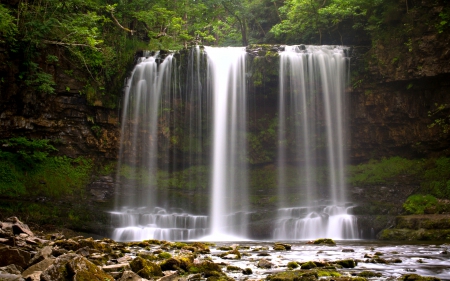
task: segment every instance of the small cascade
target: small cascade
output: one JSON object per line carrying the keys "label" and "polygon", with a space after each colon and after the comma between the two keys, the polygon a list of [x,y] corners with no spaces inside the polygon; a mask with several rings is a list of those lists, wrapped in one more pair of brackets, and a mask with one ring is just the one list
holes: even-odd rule
{"label": "small cascade", "polygon": [[[355,220],[349,213],[346,204],[346,185],[344,177],[346,156],[344,152],[345,134],[345,87],[348,74],[348,59],[346,55],[346,48],[329,46],[286,46],[285,51],[280,54],[280,87],[278,149],[278,188],[279,208],[274,233],[275,239],[311,239],[325,237],[340,239],[358,239]],[[297,185],[291,185],[292,179],[287,176],[288,170],[295,171]],[[316,202],[321,199],[329,201],[329,205],[312,206],[311,202]],[[295,200],[289,196],[293,193],[302,195]]]}
{"label": "small cascade", "polygon": [[153,239],[179,241],[197,239],[207,234],[208,220],[208,216],[196,216],[186,213],[181,209],[176,209],[169,212],[162,208],[157,207],[152,210],[143,206],[142,208],[128,209],[121,210],[120,212],[111,212],[112,223],[115,227],[113,234],[114,239],[120,241],[141,241],[147,239]]}
{"label": "small cascade", "polygon": [[305,207],[283,208],[278,210],[278,218],[277,227],[274,232],[274,236],[278,239],[290,240],[307,239],[316,239],[321,237],[325,237],[335,239],[359,239],[356,224],[356,218],[348,214],[352,207],[331,205],[319,205],[314,207]]}

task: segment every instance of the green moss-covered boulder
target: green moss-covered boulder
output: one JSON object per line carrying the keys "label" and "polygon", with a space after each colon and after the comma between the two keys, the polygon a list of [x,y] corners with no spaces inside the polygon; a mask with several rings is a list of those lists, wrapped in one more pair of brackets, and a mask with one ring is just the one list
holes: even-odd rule
{"label": "green moss-covered boulder", "polygon": [[288,261],[287,267],[290,269],[294,269],[299,267],[299,264],[297,262],[293,261],[289,262]]}
{"label": "green moss-covered boulder", "polygon": [[251,268],[246,268],[242,270],[242,273],[245,275],[249,275],[253,274],[253,272]]}
{"label": "green moss-covered boulder", "polygon": [[357,274],[358,276],[367,278],[380,277],[382,276],[382,274],[378,272],[368,271],[363,271]]}
{"label": "green moss-covered boulder", "polygon": [[357,264],[357,262],[355,260],[351,259],[346,259],[344,260],[339,260],[335,262],[336,264],[340,265],[345,268],[354,268]]}
{"label": "green moss-covered boulder", "polygon": [[172,270],[176,270],[180,269],[180,265],[181,265],[180,261],[174,258],[170,258],[160,263],[160,268],[161,266],[162,271]]}
{"label": "green moss-covered boulder", "polygon": [[286,251],[286,249],[283,245],[279,244],[275,244],[273,247],[273,250],[278,251]]}
{"label": "green moss-covered boulder", "polygon": [[313,261],[309,261],[301,264],[301,269],[309,269],[316,268],[317,266]]}
{"label": "green moss-covered boulder", "polygon": [[203,261],[202,263],[198,264],[191,264],[188,269],[189,273],[195,274],[196,273],[204,273],[206,277],[206,275],[210,275],[212,271],[213,272],[217,272],[221,273],[222,271],[219,265],[215,263],[207,261]]}
{"label": "green moss-covered boulder", "polygon": [[289,271],[281,272],[271,275],[269,275],[266,279],[266,280],[271,281],[313,281],[318,280],[318,276],[317,272],[313,271],[295,270],[297,271]]}
{"label": "green moss-covered boulder", "polygon": [[334,240],[333,239],[325,238],[322,238],[314,240],[311,244],[318,245],[326,245],[335,246],[336,244]]}
{"label": "green moss-covered boulder", "polygon": [[132,271],[136,273],[143,278],[145,278],[149,279],[153,277],[163,276],[163,274],[160,266],[143,258],[138,256],[130,263],[130,268],[131,266]]}
{"label": "green moss-covered boulder", "polygon": [[111,281],[115,280],[114,278],[100,269],[94,264],[83,257],[79,255],[71,253],[73,254],[66,254],[58,257],[52,265],[42,272],[41,277],[42,281],[66,280],[81,281]]}

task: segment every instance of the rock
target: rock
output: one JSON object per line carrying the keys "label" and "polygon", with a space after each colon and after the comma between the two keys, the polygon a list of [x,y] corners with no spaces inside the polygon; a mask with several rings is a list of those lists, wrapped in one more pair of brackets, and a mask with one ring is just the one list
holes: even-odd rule
{"label": "rock", "polygon": [[282,243],[275,243],[274,248],[273,246],[274,250],[276,250],[275,247],[279,247],[280,249],[281,250],[282,250],[280,246],[281,246],[285,249],[283,250],[291,250],[292,246],[290,244]]}
{"label": "rock", "polygon": [[293,261],[289,262],[288,261],[287,267],[290,269],[294,269],[299,267],[299,264],[297,262]]}
{"label": "rock", "polygon": [[149,279],[150,278],[159,276],[163,276],[162,270],[161,270],[160,266],[156,264],[144,259],[140,257],[136,257],[130,264],[130,266],[133,272],[137,273],[141,277]]}
{"label": "rock", "polygon": [[242,270],[242,273],[245,275],[249,275],[253,274],[253,272],[251,268],[246,268]]}
{"label": "rock", "polygon": [[262,268],[268,268],[266,269],[272,268],[273,264],[267,260],[266,259],[262,259],[258,261],[257,267]]}
{"label": "rock", "polygon": [[163,271],[172,270],[176,270],[180,268],[180,261],[174,258],[169,258],[161,263],[160,266]]}
{"label": "rock", "polygon": [[286,249],[283,245],[279,244],[275,244],[273,247],[273,250],[278,251],[285,251]]}
{"label": "rock", "polygon": [[165,276],[159,279],[156,280],[159,281],[172,281],[181,280],[185,280],[184,278],[180,278],[180,277],[176,271],[172,271],[174,272],[171,272]]}
{"label": "rock", "polygon": [[30,253],[17,248],[3,245],[0,245],[0,266],[5,266],[13,264],[21,267],[24,268],[27,266],[31,258],[31,254]]}
{"label": "rock", "polygon": [[7,219],[6,218],[6,222],[10,222],[12,224],[11,226],[13,234],[18,235],[22,233],[24,233],[30,236],[34,236],[33,232],[31,231],[27,225],[23,223],[16,217],[11,217]]}
{"label": "rock", "polygon": [[41,280],[41,276],[42,272],[41,271],[37,271],[29,275],[28,276],[25,280],[28,281],[39,281]]}
{"label": "rock", "polygon": [[52,247],[50,246],[46,246],[42,248],[38,250],[38,251],[32,259],[30,260],[29,265],[32,265],[42,261],[48,258],[52,255]]}
{"label": "rock", "polygon": [[19,275],[12,274],[6,273],[2,274],[0,274],[0,280],[3,281],[25,281],[25,279],[24,279]]}
{"label": "rock", "polygon": [[355,252],[354,249],[342,249],[342,252]]}
{"label": "rock", "polygon": [[354,268],[357,264],[357,262],[355,260],[351,259],[347,259],[345,260],[339,260],[335,262],[336,264],[340,265],[345,268]]}
{"label": "rock", "polygon": [[117,281],[139,281],[144,280],[144,279],[132,271],[128,270],[126,271],[124,271],[122,275]]}
{"label": "rock", "polygon": [[24,278],[28,278],[28,277],[36,272],[42,272],[51,266],[55,261],[55,259],[51,258],[47,258],[27,268],[22,274],[22,275]]}
{"label": "rock", "polygon": [[44,281],[65,280],[82,281],[87,280],[96,281],[115,280],[112,276],[104,272],[100,269],[94,264],[83,257],[79,255],[71,253],[73,254],[66,254],[61,256],[56,259],[53,265],[52,265],[43,272],[42,271],[41,280]]}
{"label": "rock", "polygon": [[102,266],[102,270],[106,272],[111,272],[124,271],[131,270],[130,265],[127,263],[121,263],[123,264],[118,264]]}
{"label": "rock", "polygon": [[3,267],[0,267],[0,273],[6,273],[15,274],[17,275],[21,274],[21,269],[18,268],[13,264]]}
{"label": "rock", "polygon": [[302,264],[301,265],[301,269],[309,269],[316,268],[317,266],[314,262],[310,261],[307,262]]}
{"label": "rock", "polygon": [[317,239],[313,241],[308,242],[308,244],[320,245],[324,244],[326,245],[335,246],[336,244],[334,240],[327,238],[320,238],[322,239]]}

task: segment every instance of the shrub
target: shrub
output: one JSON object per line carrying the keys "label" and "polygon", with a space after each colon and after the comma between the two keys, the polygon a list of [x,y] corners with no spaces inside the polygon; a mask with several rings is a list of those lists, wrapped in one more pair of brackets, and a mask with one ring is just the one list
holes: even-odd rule
{"label": "shrub", "polygon": [[403,205],[403,207],[408,213],[413,214],[424,214],[426,209],[432,208],[436,205],[438,201],[434,196],[430,195],[424,195],[416,194],[410,196]]}

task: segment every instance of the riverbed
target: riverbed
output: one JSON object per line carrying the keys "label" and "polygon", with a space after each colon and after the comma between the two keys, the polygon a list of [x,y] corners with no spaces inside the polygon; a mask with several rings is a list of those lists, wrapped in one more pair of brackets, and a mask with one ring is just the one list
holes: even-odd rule
{"label": "riverbed", "polygon": [[[336,241],[336,246],[306,244],[308,241],[281,241],[291,245],[291,250],[285,251],[273,251],[274,241],[262,242],[217,242],[211,248],[211,257],[214,262],[244,268],[249,268],[254,272],[250,275],[245,275],[240,271],[226,271],[227,275],[239,280],[246,279],[263,279],[269,274],[281,271],[286,271],[288,262],[294,261],[300,264],[310,261],[331,262],[346,259],[353,259],[357,261],[357,265],[353,268],[343,268],[338,271],[343,275],[354,276],[363,271],[371,271],[377,273],[381,273],[381,277],[370,278],[373,280],[391,280],[405,274],[413,273],[417,275],[438,277],[443,280],[450,280],[450,255],[447,249],[450,245],[442,243],[422,243],[388,242],[360,240],[356,241]],[[232,246],[237,244],[242,255],[242,259],[226,259],[219,257],[223,252],[220,247]],[[256,263],[263,257],[274,265],[270,270],[259,268]]]}

